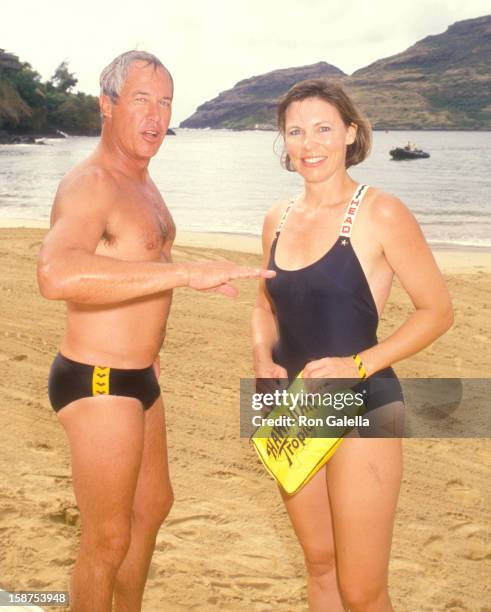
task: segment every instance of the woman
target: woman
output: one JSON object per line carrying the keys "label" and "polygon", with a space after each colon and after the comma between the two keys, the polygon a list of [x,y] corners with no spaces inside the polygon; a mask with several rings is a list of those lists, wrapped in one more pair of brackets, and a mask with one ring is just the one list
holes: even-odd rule
{"label": "woman", "polygon": [[[401,410],[402,394],[390,365],[423,349],[449,328],[453,320],[452,307],[446,286],[415,218],[400,200],[375,188],[358,185],[346,170],[366,158],[370,145],[370,128],[341,87],[319,79],[297,83],[278,103],[278,126],[284,140],[286,169],[296,171],[304,178],[304,193],[290,201],[271,208],[265,219],[263,230],[264,265],[276,271],[276,278],[261,282],[253,317],[253,355],[256,378],[293,378],[303,369],[304,378],[367,378],[367,409],[393,414]],[[393,610],[387,588],[391,539],[402,472],[402,451],[400,438],[364,438],[354,435],[345,440],[327,464],[296,495],[282,497],[304,552],[310,609],[314,612],[341,611],[383,612]],[[395,332],[378,344],[375,330],[390,291],[395,273],[412,300],[415,310]],[[393,381],[382,393],[373,392],[372,376]]]}

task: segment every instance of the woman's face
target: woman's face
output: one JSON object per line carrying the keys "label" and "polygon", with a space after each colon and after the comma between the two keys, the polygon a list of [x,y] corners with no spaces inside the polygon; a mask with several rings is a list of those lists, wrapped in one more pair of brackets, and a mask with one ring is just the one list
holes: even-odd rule
{"label": "woman's face", "polygon": [[318,183],[327,180],[337,173],[345,171],[346,146],[354,142],[356,135],[356,125],[346,126],[343,121],[336,107],[318,97],[314,97],[292,102],[287,108],[285,116],[285,128],[284,137],[286,150],[296,171],[308,182]]}

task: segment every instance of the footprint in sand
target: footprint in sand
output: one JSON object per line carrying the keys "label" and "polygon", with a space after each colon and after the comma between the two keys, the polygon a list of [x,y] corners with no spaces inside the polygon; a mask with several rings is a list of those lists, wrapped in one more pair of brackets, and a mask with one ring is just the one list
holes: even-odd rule
{"label": "footprint in sand", "polygon": [[425,569],[423,565],[419,563],[406,559],[394,557],[391,562],[391,570],[397,572],[401,572],[405,574],[412,574],[416,576],[420,576],[425,574]]}
{"label": "footprint in sand", "polygon": [[242,472],[237,472],[230,470],[218,470],[216,471],[210,472],[210,476],[219,480],[239,480],[242,484],[244,480],[248,480],[255,483],[255,479]]}
{"label": "footprint in sand", "polygon": [[204,538],[208,539],[212,537],[216,537],[221,541],[229,541],[238,539],[240,534],[231,530],[227,527],[230,521],[226,518],[220,515],[212,514],[198,514],[167,520],[166,524],[175,537],[183,540],[200,541]]}
{"label": "footprint in sand", "polygon": [[[210,580],[206,585],[213,590],[214,594],[208,600],[209,603],[218,596],[222,602],[226,598],[236,599],[239,594],[242,600],[245,591],[249,590],[266,592],[272,590],[277,586],[277,581],[270,579],[257,580],[250,576],[243,577],[247,579],[236,580],[234,576],[224,575],[221,571],[219,575]],[[267,610],[272,609],[268,606]]]}
{"label": "footprint in sand", "polygon": [[444,609],[449,612],[462,612],[468,609],[461,600],[457,599],[452,599],[452,600],[446,603]]}
{"label": "footprint in sand", "polygon": [[0,506],[0,518],[3,522],[4,519],[13,517],[18,515],[18,511],[17,508],[11,505],[7,505],[3,506]]}
{"label": "footprint in sand", "polygon": [[238,581],[237,584],[240,588],[248,588],[258,590],[268,590],[273,588],[275,582],[259,581],[252,580],[248,581]]}
{"label": "footprint in sand", "polygon": [[28,359],[28,356],[24,354],[14,355],[14,356],[3,353],[1,353],[0,356],[0,361],[22,361]]}
{"label": "footprint in sand", "polygon": [[444,540],[442,536],[436,535],[432,535],[424,542],[423,546],[430,555],[431,558],[439,558],[443,556],[445,552]]}
{"label": "footprint in sand", "polygon": [[77,507],[73,506],[68,506],[66,507],[61,507],[57,510],[51,512],[45,515],[51,522],[59,524],[64,524],[70,526],[79,526],[80,522],[80,517],[79,512]]}
{"label": "footprint in sand", "polygon": [[460,479],[451,479],[446,484],[446,489],[450,497],[455,501],[468,506],[481,502],[481,494],[476,490],[469,487]]}
{"label": "footprint in sand", "polygon": [[218,580],[213,580],[209,582],[209,586],[213,588],[217,588],[223,590],[231,590],[231,587],[230,583],[217,581]]}
{"label": "footprint in sand", "polygon": [[466,537],[470,537],[476,535],[480,535],[485,538],[486,532],[486,528],[482,525],[476,523],[468,522],[463,522],[465,523],[460,523],[451,527],[450,530],[455,533]]}
{"label": "footprint in sand", "polygon": [[196,515],[192,515],[173,519],[170,519],[165,523],[169,526],[173,526],[192,522],[190,523],[196,522],[201,523],[204,521],[205,523],[224,524],[228,524],[229,520],[219,515],[209,514],[200,514]]}
{"label": "footprint in sand", "polygon": [[156,552],[157,551],[164,552],[171,551],[176,549],[175,545],[164,538],[163,539],[159,539],[155,547]]}
{"label": "footprint in sand", "polygon": [[57,567],[71,567],[75,564],[76,558],[69,555],[69,556],[61,558],[56,558],[51,561],[51,565]]}
{"label": "footprint in sand", "polygon": [[491,547],[483,542],[477,541],[468,541],[462,551],[461,556],[466,559],[473,561],[491,560]]}
{"label": "footprint in sand", "polygon": [[53,452],[54,450],[53,446],[49,444],[44,442],[40,442],[36,441],[37,442],[27,442],[26,446],[40,452]]}
{"label": "footprint in sand", "polygon": [[[453,526],[449,529],[454,535],[454,542],[457,547],[457,555],[463,558],[474,561],[480,561],[486,559],[491,559],[491,547],[489,543],[488,530],[484,525],[470,522],[464,522]],[[461,544],[459,541],[461,538],[465,540]]]}

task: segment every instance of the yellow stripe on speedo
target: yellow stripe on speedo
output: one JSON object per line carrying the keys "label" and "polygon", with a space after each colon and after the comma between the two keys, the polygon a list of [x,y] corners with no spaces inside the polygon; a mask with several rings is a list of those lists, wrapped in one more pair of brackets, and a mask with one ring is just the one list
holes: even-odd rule
{"label": "yellow stripe on speedo", "polygon": [[109,394],[109,389],[110,367],[101,367],[95,366],[93,371],[92,382],[92,393],[94,396],[97,395]]}

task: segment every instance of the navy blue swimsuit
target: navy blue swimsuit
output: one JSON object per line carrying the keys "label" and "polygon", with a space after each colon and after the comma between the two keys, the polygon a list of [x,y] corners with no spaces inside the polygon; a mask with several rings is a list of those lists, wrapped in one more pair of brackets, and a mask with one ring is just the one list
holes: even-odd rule
{"label": "navy blue swimsuit", "polygon": [[[369,186],[359,185],[347,209],[338,239],[329,251],[314,263],[297,270],[283,270],[277,266],[275,254],[281,229],[293,204],[289,204],[281,220],[271,247],[271,253],[268,268],[276,271],[276,277],[266,280],[267,288],[273,302],[279,329],[279,340],[273,350],[273,361],[286,368],[291,382],[309,361],[327,357],[345,357],[361,352],[377,343],[378,312],[367,280],[351,242],[351,230],[360,204]],[[356,390],[367,390],[366,409],[371,410],[392,401],[403,401],[401,388],[393,369],[388,367],[356,386]]]}

